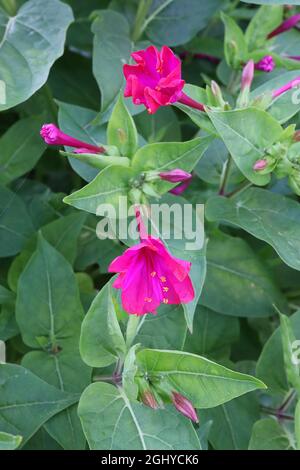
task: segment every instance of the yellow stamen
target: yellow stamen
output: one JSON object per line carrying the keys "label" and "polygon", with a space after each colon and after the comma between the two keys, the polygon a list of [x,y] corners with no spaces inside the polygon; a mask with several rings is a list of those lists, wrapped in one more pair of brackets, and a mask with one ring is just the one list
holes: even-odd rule
{"label": "yellow stamen", "polygon": [[163,291],[166,292],[170,291],[169,290],[169,288],[167,287],[163,287]]}
{"label": "yellow stamen", "polygon": [[164,304],[168,304],[169,300],[166,298],[164,298],[163,301]]}
{"label": "yellow stamen", "polygon": [[154,271],[153,272],[152,271],[150,275],[152,276],[150,277],[155,277],[156,276],[156,272]]}
{"label": "yellow stamen", "polygon": [[166,282],[166,277],[165,276],[161,276],[160,278],[161,282],[164,282],[162,283]]}

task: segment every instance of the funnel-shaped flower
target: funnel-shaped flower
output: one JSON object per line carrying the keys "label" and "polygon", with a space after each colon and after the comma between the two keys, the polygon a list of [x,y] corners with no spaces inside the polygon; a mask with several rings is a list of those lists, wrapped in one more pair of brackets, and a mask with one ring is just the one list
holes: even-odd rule
{"label": "funnel-shaped flower", "polygon": [[105,151],[104,147],[99,147],[79,140],[62,132],[62,131],[53,124],[44,124],[41,129],[40,134],[41,136],[48,145],[59,145],[72,147],[78,149],[76,153],[104,153]]}
{"label": "funnel-shaped flower", "polygon": [[194,289],[189,274],[191,267],[191,263],[172,256],[161,240],[148,235],[142,221],[139,210],[137,210],[136,215],[138,222],[141,241],[140,243],[128,249],[111,263],[108,270],[119,275],[112,286],[122,290],[121,298],[124,310],[129,314],[142,315],[149,313],[155,314],[160,304],[175,304],[188,303],[194,299]]}
{"label": "funnel-shaped flower", "polygon": [[299,87],[300,83],[300,77],[298,77],[289,82],[276,90],[275,89],[272,93],[272,97],[275,98],[286,92],[295,87]]}
{"label": "funnel-shaped flower", "polygon": [[278,27],[271,32],[268,36],[269,39],[274,37],[293,28],[293,27],[297,25],[297,24],[300,20],[300,14],[295,14],[286,20],[281,23]]}
{"label": "funnel-shaped flower", "polygon": [[258,70],[262,71],[267,72],[267,73],[272,72],[275,67],[275,63],[272,56],[268,55],[266,56],[264,56],[261,60],[256,63],[255,64],[255,69]]}
{"label": "funnel-shaped flower", "polygon": [[193,406],[191,402],[185,397],[179,393],[174,391],[172,393],[172,401],[177,410],[182,414],[196,423],[199,423],[199,420],[196,411]]}
{"label": "funnel-shaped flower", "polygon": [[151,115],[155,113],[159,107],[173,104],[178,101],[182,103],[200,110],[204,112],[204,106],[185,95],[182,90],[185,83],[181,76],[181,61],[167,46],[163,46],[160,52],[155,46],[149,46],[147,49],[138,51],[131,54],[137,65],[131,65],[125,64],[123,70],[126,81],[124,96],[128,97],[132,96],[133,103],[137,105],[143,104]]}

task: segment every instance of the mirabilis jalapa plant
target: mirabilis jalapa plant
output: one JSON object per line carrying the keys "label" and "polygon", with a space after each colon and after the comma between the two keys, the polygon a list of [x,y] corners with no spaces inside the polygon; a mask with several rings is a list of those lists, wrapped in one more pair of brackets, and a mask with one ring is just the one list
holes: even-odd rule
{"label": "mirabilis jalapa plant", "polygon": [[[1,138],[0,167],[0,257],[0,363],[3,358],[2,340],[6,342],[8,364],[0,364],[0,451],[4,446],[44,447],[103,450],[167,450],[300,448],[300,385],[299,372],[300,304],[300,119],[299,1],[293,6],[255,4],[237,0],[106,1],[107,8],[92,12],[96,2],[30,0],[23,2],[0,2],[11,10],[0,14],[7,28],[0,45],[0,79],[8,79],[7,90],[3,128],[15,122]],[[158,204],[171,210],[171,219],[157,223],[154,212]],[[185,221],[181,225],[177,208]]]}
{"label": "mirabilis jalapa plant", "polygon": [[[191,171],[209,144],[211,137],[201,137],[190,143],[197,148],[196,154],[179,150],[179,157],[173,159],[172,151],[167,152],[168,144],[161,148],[160,162],[162,166],[158,169],[146,170],[152,149],[151,144],[138,150],[137,133],[134,123],[120,95],[108,125],[108,146],[100,143],[96,146],[85,143],[63,133],[52,124],[42,126],[41,135],[47,144],[72,147],[74,151],[61,154],[77,158],[97,168],[105,167],[92,182],[82,189],[65,198],[65,202],[93,213],[101,200],[101,190],[102,176],[118,169],[120,154],[128,171],[127,190],[130,200],[134,204],[140,242],[127,249],[110,264],[108,271],[119,274],[111,285],[108,295],[114,298],[113,288],[121,291],[120,305],[130,317],[127,328],[127,358],[121,354],[111,381],[120,387],[122,383],[125,391],[128,386],[128,374],[135,380],[135,387],[131,399],[138,399],[145,405],[153,410],[164,409],[167,403],[172,403],[179,412],[195,423],[199,422],[195,407],[203,405],[197,385],[193,384],[194,391],[190,392],[188,382],[184,383],[168,378],[168,369],[178,356],[182,362],[186,358],[186,374],[190,369],[188,353],[143,350],[136,355],[139,346],[135,345],[130,349],[139,330],[139,318],[151,314],[156,315],[160,305],[180,305],[189,304],[195,300],[195,284],[200,281],[190,277],[192,262],[174,257],[169,251],[163,241],[148,234],[141,213],[143,204],[147,207],[149,197],[160,198],[166,189],[161,192],[159,183],[163,181],[178,185],[168,190],[174,194],[184,193],[192,179]],[[270,135],[260,150],[262,154],[260,158],[250,154],[247,161],[240,160],[232,154],[236,164],[244,175],[252,182],[260,185],[259,177],[265,185],[271,173],[280,178],[288,176],[290,185],[296,194],[300,194],[300,174],[297,161],[298,133],[293,124],[283,129],[267,111],[272,102],[291,90],[295,91],[300,84],[300,75],[276,88],[252,97],[251,90],[255,70],[270,72],[274,65],[272,56],[266,56],[256,63],[251,59],[244,65],[241,76],[241,86],[234,109],[224,97],[220,87],[214,80],[202,94],[204,102],[199,102],[185,92],[185,84],[181,72],[181,61],[167,45],[159,49],[152,45],[131,55],[136,64],[123,66],[126,83],[124,97],[131,97],[134,104],[145,107],[149,114],[155,114],[160,107],[175,105],[183,105],[182,109],[195,121],[209,118],[214,126],[213,134],[219,135],[227,145],[225,127],[218,125],[236,113],[240,114],[239,121],[247,126],[248,113],[255,113],[275,129],[275,136]],[[264,387],[259,381],[207,362],[204,369],[217,378],[220,370],[222,375],[244,381],[250,389]],[[88,365],[96,365],[97,361],[91,360],[86,348],[89,332],[90,312],[82,325],[81,354]],[[92,389],[83,394],[78,410],[88,436],[89,424],[85,422],[85,408],[89,406],[86,400]],[[269,34],[267,40],[289,28],[291,19]],[[191,355],[197,375],[197,367],[205,359]],[[170,365],[163,363],[161,369],[158,364],[170,355]],[[94,313],[98,303],[96,298],[90,310]],[[225,180],[218,194],[225,195]],[[122,334],[115,324],[113,335]],[[229,385],[227,393],[235,394]],[[112,155],[106,166],[105,159]],[[189,142],[180,145],[189,147]],[[84,202],[90,197],[92,201]],[[148,208],[147,215],[151,218]]]}

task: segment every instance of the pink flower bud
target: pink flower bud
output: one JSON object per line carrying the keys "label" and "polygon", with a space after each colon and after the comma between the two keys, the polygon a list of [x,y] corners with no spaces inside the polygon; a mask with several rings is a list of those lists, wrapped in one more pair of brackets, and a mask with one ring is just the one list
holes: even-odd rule
{"label": "pink flower bud", "polygon": [[159,173],[160,178],[171,183],[177,183],[186,181],[190,180],[192,176],[191,174],[180,169],[175,169],[173,170],[167,171]]}
{"label": "pink flower bud", "polygon": [[295,88],[299,86],[300,84],[300,77],[294,79],[283,86],[272,92],[272,97],[275,98],[288,91],[293,88]]}
{"label": "pink flower bud", "polygon": [[255,70],[259,70],[261,71],[268,72],[266,73],[272,72],[275,67],[275,64],[272,56],[268,55],[264,57],[261,60],[256,63],[255,64]]}
{"label": "pink flower bud", "polygon": [[148,389],[141,394],[141,399],[143,403],[143,404],[155,410],[160,408],[153,394],[152,394]]}
{"label": "pink flower bud", "polygon": [[272,38],[278,35],[291,29],[295,26],[297,25],[297,24],[300,20],[300,14],[296,14],[284,21],[275,29],[268,35],[268,39]]}
{"label": "pink flower bud", "polygon": [[172,401],[176,409],[182,414],[196,423],[199,423],[198,417],[196,411],[193,406],[191,402],[185,397],[179,393],[173,391],[172,394]]}
{"label": "pink flower bud", "polygon": [[104,153],[105,151],[104,147],[99,147],[79,140],[62,132],[62,131],[53,124],[44,124],[41,129],[40,134],[41,136],[48,145],[59,145],[73,147],[79,149],[79,153],[83,153],[83,150],[88,151],[94,153]]}
{"label": "pink flower bud", "polygon": [[295,141],[300,141],[300,130],[296,130],[293,137]]}
{"label": "pink flower bud", "polygon": [[261,160],[257,160],[253,166],[253,170],[255,171],[259,171],[265,169],[267,165],[267,161],[264,159],[259,159]]}
{"label": "pink flower bud", "polygon": [[171,193],[175,195],[179,195],[183,193],[189,186],[192,180],[192,176],[190,179],[183,182],[174,188],[169,191]]}
{"label": "pink flower bud", "polygon": [[241,89],[243,90],[247,88],[250,89],[254,76],[254,62],[255,61],[251,60],[249,61],[248,61],[243,70],[242,75]]}

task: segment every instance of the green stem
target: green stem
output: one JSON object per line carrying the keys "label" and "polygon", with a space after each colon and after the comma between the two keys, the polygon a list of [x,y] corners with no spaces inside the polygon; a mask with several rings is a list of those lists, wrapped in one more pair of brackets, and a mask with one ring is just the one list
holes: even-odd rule
{"label": "green stem", "polygon": [[226,185],[227,185],[230,174],[232,164],[233,160],[231,155],[229,155],[228,160],[227,158],[225,169],[221,177],[221,179],[219,191],[219,195],[224,195],[225,193]]}
{"label": "green stem", "polygon": [[150,7],[152,3],[152,0],[141,0],[139,3],[136,15],[134,27],[132,33],[132,38],[133,42],[137,42],[141,36],[144,30],[144,25],[146,22],[146,17],[148,13]]}
{"label": "green stem", "polygon": [[139,329],[141,317],[136,315],[130,315],[127,323],[126,336],[126,345],[128,351],[132,345],[137,334]]}
{"label": "green stem", "polygon": [[227,87],[227,91],[232,95],[235,95],[235,93],[237,90],[238,85],[240,80],[240,75],[238,71],[234,70],[233,70]]}

